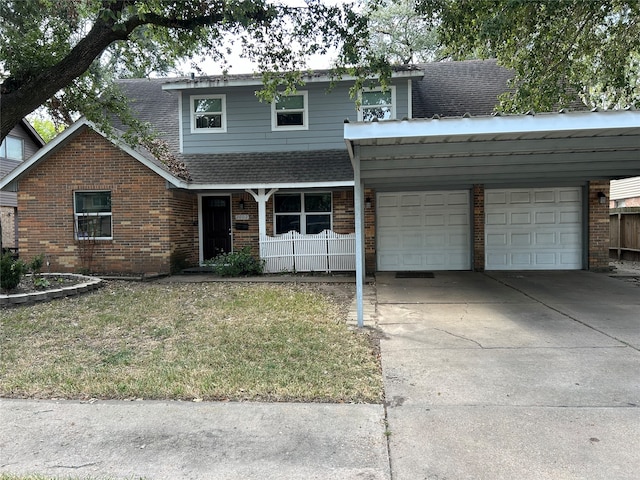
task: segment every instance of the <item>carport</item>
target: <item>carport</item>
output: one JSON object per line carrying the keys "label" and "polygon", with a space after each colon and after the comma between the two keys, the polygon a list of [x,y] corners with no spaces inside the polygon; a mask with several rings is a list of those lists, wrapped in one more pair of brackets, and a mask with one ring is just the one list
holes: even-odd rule
{"label": "carport", "polygon": [[[486,251],[492,256],[491,268],[498,269],[504,252],[508,253],[505,269],[517,269],[523,259],[536,257],[526,268],[541,269],[552,255],[553,268],[561,269],[566,258],[570,269],[587,267],[589,252],[586,247],[590,234],[590,202],[601,203],[601,216],[605,212],[608,187],[595,191],[610,180],[640,175],[640,112],[632,110],[615,111],[565,112],[538,114],[473,117],[440,118],[345,124],[344,135],[354,171],[355,191],[357,300],[358,324],[363,325],[363,284],[365,268],[364,191],[368,187],[380,192],[434,192],[440,194],[451,192],[472,192],[467,206],[471,219],[466,226],[469,238],[456,253],[466,252],[469,256],[468,264],[484,269]],[[516,226],[492,227],[489,236],[486,231],[485,194],[498,198],[509,196],[505,204],[510,217],[520,218],[517,203],[533,197],[551,195],[578,206],[570,211],[553,211],[555,225],[573,222],[574,228],[561,232],[559,227],[550,229],[547,236],[557,243],[545,258],[545,252],[517,251],[517,245],[507,245],[491,254],[491,241],[507,237],[505,231]],[[405,255],[410,261],[406,264],[390,261],[388,268],[411,269],[412,255]],[[574,240],[577,233],[579,243],[566,252],[561,250],[570,238]],[[543,218],[542,212],[531,210],[527,218]],[[439,243],[444,246],[452,237],[443,237]],[[431,263],[415,261],[416,268]],[[508,235],[516,241],[527,236]],[[467,263],[460,263],[458,269],[464,269]],[[477,205],[477,198],[482,198],[482,205]],[[423,257],[434,257],[428,251]],[[444,258],[443,269],[448,265]]]}

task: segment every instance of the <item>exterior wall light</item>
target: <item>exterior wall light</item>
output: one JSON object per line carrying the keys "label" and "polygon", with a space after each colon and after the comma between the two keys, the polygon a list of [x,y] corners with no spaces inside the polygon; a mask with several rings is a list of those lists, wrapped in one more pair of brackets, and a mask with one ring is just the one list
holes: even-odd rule
{"label": "exterior wall light", "polygon": [[371,198],[369,197],[367,197],[365,201],[365,208],[369,209],[369,207],[370,209],[372,204],[371,202]]}
{"label": "exterior wall light", "polygon": [[604,192],[598,192],[598,200],[600,204],[606,204],[607,202],[607,198]]}
{"label": "exterior wall light", "polygon": [[241,199],[239,202],[239,208],[242,210],[246,209],[245,208],[245,204],[244,199]]}

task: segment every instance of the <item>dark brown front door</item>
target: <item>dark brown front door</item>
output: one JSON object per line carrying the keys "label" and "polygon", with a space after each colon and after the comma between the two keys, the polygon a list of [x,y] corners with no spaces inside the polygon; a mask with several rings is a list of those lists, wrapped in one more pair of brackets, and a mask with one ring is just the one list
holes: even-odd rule
{"label": "dark brown front door", "polygon": [[203,254],[204,260],[210,259],[221,253],[227,253],[231,251],[231,224],[230,197],[207,196],[202,198],[203,239]]}

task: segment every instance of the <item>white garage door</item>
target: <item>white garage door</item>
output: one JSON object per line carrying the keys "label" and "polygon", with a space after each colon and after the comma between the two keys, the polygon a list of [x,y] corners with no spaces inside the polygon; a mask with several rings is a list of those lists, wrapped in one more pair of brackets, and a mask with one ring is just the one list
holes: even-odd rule
{"label": "white garage door", "polygon": [[377,193],[377,269],[383,271],[461,270],[470,270],[470,218],[469,191],[442,191],[432,192]]}
{"label": "white garage door", "polygon": [[527,189],[487,190],[485,194],[485,231],[486,241],[485,246],[486,270],[527,270],[582,269],[582,211],[581,188],[577,188],[549,188]]}

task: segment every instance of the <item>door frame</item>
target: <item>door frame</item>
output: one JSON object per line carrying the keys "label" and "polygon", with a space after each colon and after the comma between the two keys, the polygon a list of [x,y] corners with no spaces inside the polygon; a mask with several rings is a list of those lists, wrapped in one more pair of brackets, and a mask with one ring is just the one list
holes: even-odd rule
{"label": "door frame", "polygon": [[225,197],[229,199],[229,208],[230,230],[230,239],[231,247],[230,252],[233,252],[233,214],[232,209],[233,203],[231,194],[219,193],[198,193],[198,237],[199,259],[199,264],[202,266],[204,262],[204,243],[203,220],[203,197]]}

